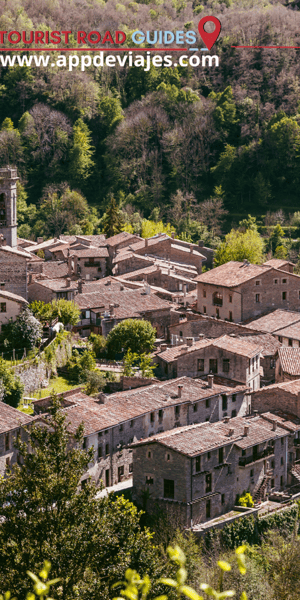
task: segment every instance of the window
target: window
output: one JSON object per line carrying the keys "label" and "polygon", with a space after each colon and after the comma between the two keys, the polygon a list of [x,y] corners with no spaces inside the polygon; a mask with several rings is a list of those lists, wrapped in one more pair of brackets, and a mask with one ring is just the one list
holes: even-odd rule
{"label": "window", "polygon": [[233,315],[232,311],[229,311],[229,321],[232,322],[233,320]]}
{"label": "window", "polygon": [[183,337],[183,332],[181,331],[179,331],[179,336],[182,337]]}
{"label": "window", "polygon": [[274,469],[275,467],[275,460],[272,460],[271,463],[271,468]]}
{"label": "window", "polygon": [[256,303],[260,303],[260,294],[256,294],[255,299],[256,297]]}
{"label": "window", "polygon": [[152,458],[152,454],[151,451],[148,451],[147,454],[148,459],[151,459]]}
{"label": "window", "polygon": [[105,430],[104,434],[107,435],[108,434],[108,430]]}
{"label": "window", "polygon": [[250,477],[252,478],[254,475],[254,469],[251,469],[250,472]]}
{"label": "window", "polygon": [[124,467],[123,465],[118,467],[118,482],[121,482],[122,478],[124,475]]}
{"label": "window", "polygon": [[281,474],[280,481],[280,486],[283,487],[283,477]]}
{"label": "window", "polygon": [[9,434],[7,434],[9,433],[5,434],[5,449],[6,451],[9,450],[10,446]]}
{"label": "window", "polygon": [[102,446],[98,446],[98,458],[102,458]]}
{"label": "window", "polygon": [[209,422],[210,421],[210,417],[208,415],[205,420],[205,422]]}
{"label": "window", "polygon": [[278,336],[278,341],[282,343],[282,336]]}
{"label": "window", "polygon": [[206,484],[206,493],[211,492],[212,486],[212,476],[210,472],[208,475],[207,473],[205,478]]}
{"label": "window", "polygon": [[132,473],[133,471],[133,463],[130,463],[129,466],[129,473]]}
{"label": "window", "polygon": [[225,373],[229,373],[230,367],[230,360],[228,359],[223,359],[223,372]]}
{"label": "window", "polygon": [[10,465],[10,457],[6,457],[6,466],[9,467]]}
{"label": "window", "polygon": [[[4,289],[5,287],[5,282],[0,282],[0,288]],[[300,295],[300,292],[299,293]]]}
{"label": "window", "polygon": [[222,408],[223,412],[225,410],[227,410],[227,397],[224,393],[222,396]]}
{"label": "window", "polygon": [[232,303],[232,295],[229,295],[229,303]]}
{"label": "window", "polygon": [[197,456],[199,457],[196,457],[196,472],[200,472],[201,470],[201,456]]}
{"label": "window", "polygon": [[98,432],[98,438],[102,437],[102,432]]}
{"label": "window", "polygon": [[208,452],[207,455],[207,456],[208,461],[211,457],[211,452]]}
{"label": "window", "polygon": [[271,479],[271,488],[275,487],[275,480],[273,479]]}
{"label": "window", "polygon": [[174,480],[172,480],[164,479],[164,498],[174,499]]}
{"label": "window", "polygon": [[198,371],[203,372],[204,372],[204,359],[198,359],[197,365],[198,367]]}
{"label": "window", "polygon": [[260,280],[256,280],[255,284],[256,286],[260,285],[261,281],[260,283]]}
{"label": "window", "polygon": [[209,372],[215,374],[219,371],[218,370],[217,359],[209,359]]}
{"label": "window", "polygon": [[109,487],[110,479],[109,469],[108,468],[105,472],[105,486],[108,487]]}
{"label": "window", "polygon": [[170,455],[168,452],[166,455],[166,461],[169,462],[170,460]]}
{"label": "window", "polygon": [[221,307],[223,304],[223,298],[222,294],[218,292],[214,292],[213,295],[213,305]]}
{"label": "window", "polygon": [[203,293],[203,297],[206,298],[206,291],[204,288]]}
{"label": "window", "polygon": [[180,406],[175,406],[175,417],[178,417],[180,413]]}
{"label": "window", "polygon": [[159,411],[159,421],[161,422],[163,418],[163,411],[161,408]]}
{"label": "window", "polygon": [[132,419],[130,422],[130,427],[133,427],[134,422]]}
{"label": "window", "polygon": [[208,399],[210,398],[206,399],[206,408],[209,408],[210,406],[210,399]]}
{"label": "window", "polygon": [[283,278],[285,279],[282,279],[282,284],[286,284],[287,283],[287,279]]}
{"label": "window", "polygon": [[293,346],[293,340],[289,338],[288,341],[288,346],[291,347]]}
{"label": "window", "polygon": [[281,458],[281,465],[285,464],[284,463],[284,460],[282,456]]}
{"label": "window", "polygon": [[276,360],[274,359],[270,359],[270,367],[271,369],[275,369],[276,365]]}
{"label": "window", "polygon": [[245,456],[246,455],[246,451],[244,448],[242,451],[242,456]]}
{"label": "window", "polygon": [[284,443],[284,438],[281,438],[281,444],[283,447]]}
{"label": "window", "polygon": [[211,514],[211,501],[209,500],[207,500],[206,505],[206,517],[207,519],[210,518]]}
{"label": "window", "polygon": [[278,284],[278,279],[274,279],[274,284]]}
{"label": "window", "polygon": [[152,485],[153,483],[153,477],[151,476],[146,476],[146,484],[148,485]]}
{"label": "window", "polygon": [[235,394],[233,394],[232,397],[232,402],[236,402],[237,395]]}
{"label": "window", "polygon": [[198,405],[196,404],[194,404],[193,407],[193,411],[196,412],[197,412]]}
{"label": "window", "polygon": [[219,459],[219,464],[223,464],[223,449],[224,451],[223,447],[221,448],[219,448],[219,453],[218,451]]}
{"label": "window", "polygon": [[282,292],[282,300],[286,300],[287,298],[287,292]]}
{"label": "window", "polygon": [[236,413],[237,415],[236,410],[237,409],[233,409],[231,413],[231,417],[233,418],[236,417]]}
{"label": "window", "polygon": [[0,305],[0,312],[2,313],[6,313],[6,303],[1,302]]}
{"label": "window", "polygon": [[123,425],[122,423],[119,427],[119,430],[120,432],[123,431]]}
{"label": "window", "polygon": [[105,452],[106,456],[109,455],[109,444],[106,444],[105,448]]}
{"label": "window", "polygon": [[155,414],[153,411],[150,416],[150,420],[152,424],[155,420]]}
{"label": "window", "polygon": [[206,306],[203,306],[203,313],[206,314]]}

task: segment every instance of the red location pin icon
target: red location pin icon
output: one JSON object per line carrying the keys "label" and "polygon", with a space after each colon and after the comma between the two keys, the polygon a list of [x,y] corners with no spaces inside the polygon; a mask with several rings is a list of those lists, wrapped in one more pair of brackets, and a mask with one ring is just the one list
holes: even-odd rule
{"label": "red location pin icon", "polygon": [[[217,40],[221,31],[221,23],[219,19],[213,16],[204,17],[199,21],[198,28],[199,33],[203,41],[206,45],[209,51]],[[204,25],[208,22],[212,22],[215,26],[215,30],[211,33],[205,32]]]}

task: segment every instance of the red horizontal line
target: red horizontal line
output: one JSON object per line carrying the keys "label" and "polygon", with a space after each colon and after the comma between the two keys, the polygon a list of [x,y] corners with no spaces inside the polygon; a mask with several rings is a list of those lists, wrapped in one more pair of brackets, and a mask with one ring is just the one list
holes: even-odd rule
{"label": "red horizontal line", "polygon": [[300,48],[300,46],[254,46],[243,45],[239,46],[230,46],[233,48],[272,48],[276,49],[277,48],[282,49],[286,48],[287,49],[291,48],[298,49]]}
{"label": "red horizontal line", "polygon": [[62,52],[67,51],[93,51],[91,52],[100,51],[106,51],[110,52],[117,51],[117,52],[124,51],[159,51],[178,52],[187,51],[187,48],[1,48],[0,46],[0,51],[8,51],[12,52],[21,51],[42,51],[46,52],[58,51]]}

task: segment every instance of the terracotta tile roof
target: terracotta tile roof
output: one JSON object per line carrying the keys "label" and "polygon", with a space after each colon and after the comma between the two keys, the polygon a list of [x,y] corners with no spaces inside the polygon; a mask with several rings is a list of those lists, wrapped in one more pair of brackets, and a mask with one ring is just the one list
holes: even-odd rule
{"label": "terracotta tile roof", "polygon": [[18,237],[17,240],[17,246],[19,246],[23,248],[27,248],[27,247],[36,245],[37,243],[37,242]]}
{"label": "terracotta tile roof", "polygon": [[36,244],[36,245],[29,248],[27,249],[31,252],[35,252],[41,249],[47,249],[52,247],[53,246],[62,246],[63,244],[64,243],[57,238],[51,238],[51,239],[44,241],[39,244]]}
{"label": "terracotta tile roof", "polygon": [[124,319],[134,317],[140,317],[142,313],[155,310],[170,310],[172,305],[166,301],[153,294],[145,294],[143,290],[133,290],[126,288],[118,293],[117,291],[105,291],[102,289],[96,292],[77,294],[75,298],[75,302],[81,309],[98,308],[104,307],[108,311],[110,303],[115,305],[114,312],[116,319]]}
{"label": "terracotta tile roof", "polygon": [[20,296],[5,290],[0,289],[0,296],[1,300],[4,299],[10,300],[23,304],[28,304],[27,300],[24,298]]}
{"label": "terracotta tile roof", "polygon": [[280,361],[283,372],[293,376],[298,376],[300,379],[300,348],[287,347],[283,346],[278,351]]}
{"label": "terracotta tile roof", "polygon": [[[29,251],[27,251],[27,249],[20,250],[16,248],[13,248],[9,246],[1,246],[0,248],[0,252],[4,252],[6,253],[15,255],[29,259],[33,258]],[[36,246],[32,247],[35,248]]]}
{"label": "terracotta tile roof", "polygon": [[[55,291],[71,289],[75,290],[78,286],[78,282],[76,281],[67,282],[66,278],[59,278],[57,279],[45,279],[35,280],[34,284],[35,283],[52,290]],[[29,286],[30,288],[30,283]]]}
{"label": "terracotta tile roof", "polygon": [[108,251],[106,247],[99,247],[91,246],[85,249],[76,249],[72,250],[70,247],[70,256],[78,256],[76,257],[81,258],[96,257],[94,258],[103,257],[107,257],[109,256]]}
{"label": "terracotta tile roof", "polygon": [[286,429],[291,432],[295,432],[300,430],[300,419],[295,416],[291,414],[284,413],[283,411],[277,411],[272,412],[267,412],[260,415],[263,419],[270,420],[268,421],[272,422],[276,421],[283,429]]}
{"label": "terracotta tile roof", "polygon": [[139,236],[126,232],[122,232],[106,239],[105,244],[113,247],[117,245],[126,241],[130,242],[130,239],[133,243],[133,241],[138,239],[140,237]]}
{"label": "terracotta tile roof", "polygon": [[276,336],[286,337],[300,341],[300,321],[284,328],[280,329],[275,332]]}
{"label": "terracotta tile roof", "polygon": [[60,234],[59,239],[66,242],[71,243],[82,240],[85,241],[85,240],[93,243],[93,245],[100,246],[105,245],[106,243],[105,235],[104,234],[100,234],[98,235],[61,235]]}
{"label": "terracotta tile roof", "polygon": [[298,395],[300,392],[300,377],[299,379],[286,382],[272,384],[268,386],[263,387],[257,390],[252,392],[252,396],[256,395],[257,396],[264,395],[265,393],[269,393],[269,391],[276,392],[276,389],[281,390],[281,389],[293,395],[299,396]]}
{"label": "terracotta tile roof", "polygon": [[[270,356],[274,356],[278,349],[283,345],[274,336],[268,333],[264,333],[266,334],[261,334],[246,336],[246,339],[252,344],[259,346],[262,357]],[[244,335],[239,335],[239,339],[245,339]]]}
{"label": "terracotta tile roof", "polygon": [[[133,446],[155,443],[159,443],[180,453],[191,457],[220,447],[236,445],[239,449],[245,449],[272,439],[281,437],[287,435],[287,431],[278,425],[274,432],[272,428],[272,423],[258,415],[257,417],[236,417],[231,419],[226,423],[222,421],[214,423],[206,423],[178,428],[156,435],[136,443]],[[244,436],[244,428],[246,424],[249,428],[248,434]],[[234,430],[232,435],[229,435],[229,430]]]}
{"label": "terracotta tile roof", "polygon": [[177,359],[181,356],[186,355],[210,346],[223,349],[231,353],[241,355],[241,356],[252,357],[260,352],[260,345],[256,343],[254,344],[248,341],[248,337],[241,338],[237,338],[226,335],[220,336],[222,337],[211,339],[206,339],[197,341],[191,346],[182,345],[173,347],[159,354],[159,357],[166,362],[171,362]]}
{"label": "terracotta tile roof", "polygon": [[124,280],[133,278],[141,275],[154,273],[158,271],[157,267],[153,265],[149,265],[151,266],[145,266],[145,267],[117,276],[121,279],[125,279]]}
{"label": "terracotta tile roof", "polygon": [[126,248],[125,247],[124,252],[120,252],[115,256],[113,260],[113,264],[127,260],[133,257],[137,258],[138,256],[138,260],[141,262],[149,263],[149,262],[153,263],[153,259],[144,256],[138,255],[131,251]]}
{"label": "terracotta tile roof", "polygon": [[265,265],[273,267],[278,269],[283,266],[291,264],[291,265],[295,266],[290,261],[286,260],[273,258],[263,263]]}
{"label": "terracotta tile roof", "polygon": [[68,273],[68,265],[66,262],[62,261],[45,261],[42,265],[42,274],[47,276],[48,278],[53,279],[61,277],[66,277]]}
{"label": "terracotta tile roof", "polygon": [[33,421],[33,417],[15,409],[8,405],[0,401],[0,432],[1,434],[20,427],[20,426],[25,425]]}
{"label": "terracotta tile roof", "polygon": [[258,277],[272,268],[266,266],[234,261],[229,262],[224,264],[211,270],[201,274],[196,277],[197,282],[212,284],[224,287],[235,287],[248,281],[253,278]]}
{"label": "terracotta tile roof", "polygon": [[300,321],[300,312],[295,312],[284,310],[278,309],[253,321],[244,326],[250,329],[256,329],[270,333],[272,333],[299,321]]}
{"label": "terracotta tile roof", "polygon": [[[154,411],[170,406],[198,401],[224,393],[232,394],[232,393],[247,390],[246,386],[241,385],[235,388],[215,384],[211,389],[207,383],[200,380],[195,380],[184,377],[162,383],[157,383],[145,387],[109,395],[104,405],[82,395],[82,402],[77,402],[75,406],[64,409],[70,422],[69,430],[74,431],[83,420],[85,427],[85,433],[90,434],[116,425]],[[66,400],[76,402],[76,396],[69,396]],[[178,385],[182,385],[181,397],[178,396]]]}
{"label": "terracotta tile roof", "polygon": [[162,234],[160,235],[154,236],[150,238],[147,238],[147,245],[146,245],[145,239],[140,239],[142,240],[135,243],[130,244],[130,249],[131,249],[135,252],[141,249],[142,249],[160,244],[163,241],[167,241],[165,240],[172,239],[166,234]]}

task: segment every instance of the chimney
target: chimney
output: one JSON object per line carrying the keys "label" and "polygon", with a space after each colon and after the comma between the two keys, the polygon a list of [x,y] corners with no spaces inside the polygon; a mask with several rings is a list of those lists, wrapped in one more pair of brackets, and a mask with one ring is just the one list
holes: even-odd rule
{"label": "chimney", "polygon": [[186,339],[186,343],[188,347],[193,346],[194,344],[194,338],[192,337],[187,337]]}
{"label": "chimney", "polygon": [[161,352],[163,352],[167,350],[167,345],[166,343],[162,343],[161,342],[160,347]]}
{"label": "chimney", "polygon": [[109,313],[111,317],[114,316],[114,304],[109,304]]}
{"label": "chimney", "polygon": [[194,249],[192,245],[190,247],[190,252],[193,254]]}
{"label": "chimney", "polygon": [[229,437],[233,436],[234,432],[234,428],[230,428],[228,432],[228,435]]}
{"label": "chimney", "polygon": [[204,242],[205,241],[201,240],[198,242],[198,246],[200,247],[204,247]]}
{"label": "chimney", "polygon": [[175,231],[171,232],[171,238],[174,239],[175,237],[175,232],[173,232]]}
{"label": "chimney", "polygon": [[121,285],[120,287],[120,291],[123,291],[125,289],[124,285]]}
{"label": "chimney", "polygon": [[81,294],[83,293],[84,280],[80,279],[78,281],[78,293]]}
{"label": "chimney", "polygon": [[148,245],[148,238],[145,238],[145,246],[147,249]]}
{"label": "chimney", "polygon": [[179,385],[178,386],[178,397],[180,398],[182,397],[182,393],[183,385],[181,384]]}
{"label": "chimney", "polygon": [[277,427],[277,422],[274,420],[272,424],[272,430],[275,431],[276,431]]}
{"label": "chimney", "polygon": [[258,410],[253,410],[253,415],[256,416],[258,415]]}
{"label": "chimney", "polygon": [[249,432],[249,425],[245,425],[244,428],[244,436],[247,437]]}
{"label": "chimney", "polygon": [[199,339],[202,340],[203,340],[205,336],[204,337],[204,333],[200,333],[199,335]]}
{"label": "chimney", "polygon": [[43,243],[43,237],[37,237],[37,244],[39,244]]}
{"label": "chimney", "polygon": [[208,387],[212,388],[213,387],[214,379],[214,375],[211,375],[211,374],[207,376],[208,383]]}
{"label": "chimney", "polygon": [[71,283],[71,279],[72,278],[68,277],[66,279],[66,287],[70,287]]}
{"label": "chimney", "polygon": [[223,423],[228,423],[230,421],[230,417],[229,416],[225,416],[223,420],[225,422]]}
{"label": "chimney", "polygon": [[181,353],[185,353],[186,351],[188,346],[186,345],[182,345],[181,347],[180,345],[180,349]]}

